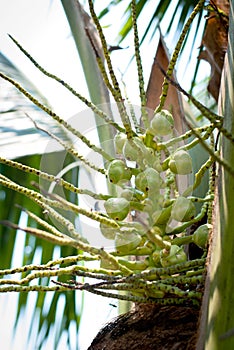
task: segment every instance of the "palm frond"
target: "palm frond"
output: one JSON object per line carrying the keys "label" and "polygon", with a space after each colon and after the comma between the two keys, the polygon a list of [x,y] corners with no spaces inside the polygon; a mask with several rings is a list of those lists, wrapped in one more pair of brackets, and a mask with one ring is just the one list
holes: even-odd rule
{"label": "palm frond", "polygon": [[[78,330],[80,319],[75,296],[75,291],[67,293],[52,292],[49,296],[42,292],[38,292],[34,299],[31,298],[29,293],[20,293],[18,299],[16,316],[14,322],[15,324],[14,329],[20,328],[22,323],[25,318],[25,312],[30,306],[31,312],[36,318],[31,320],[33,327],[24,333],[26,343],[31,345],[33,332],[34,348],[47,349],[46,345],[50,336],[52,328],[56,335],[53,340],[54,344],[52,348],[56,349],[59,343],[61,334],[65,329],[67,332],[67,342],[68,348],[72,348],[70,345],[76,343],[76,349],[78,349]],[[51,243],[24,233],[20,231],[15,231],[0,224],[0,269],[2,269],[16,266],[16,261],[25,264],[30,264],[34,263],[43,264],[52,260],[54,256],[60,256],[77,255],[77,250],[71,247],[58,247]],[[25,208],[40,217],[43,217],[42,210],[28,199],[28,198],[8,189],[1,189],[0,212],[0,219],[7,219],[13,222],[17,223],[21,222],[25,226],[37,227],[37,223],[20,208]],[[5,175],[26,185],[36,180],[35,176],[21,172],[1,164],[0,169],[1,174]],[[36,168],[40,167],[41,156],[37,155],[31,155],[18,159],[22,163]],[[68,173],[67,178],[73,176],[77,177],[77,173],[78,169],[72,169],[73,173]],[[72,341],[69,335],[69,327],[72,322]],[[60,313],[56,315],[57,305],[61,305]],[[45,285],[49,282],[43,279]],[[61,152],[56,155],[62,157]],[[17,203],[17,207],[13,206]],[[24,248],[22,252],[22,245]]]}
{"label": "palm frond", "polygon": [[[1,121],[0,126],[0,139],[1,155],[11,159],[21,157],[32,154],[40,154],[44,153],[49,139],[47,135],[37,130],[32,122],[27,115],[31,117],[43,127],[49,130],[59,137],[67,139],[68,137],[63,128],[51,119],[35,105],[26,100],[22,94],[17,91],[14,87],[3,80],[0,80],[0,98],[1,102],[0,113],[0,117]],[[6,57],[0,52],[0,71],[6,74],[10,77],[14,77],[20,83],[33,95],[39,99],[43,104],[48,106],[49,104],[47,100],[23,73]]]}
{"label": "palm frond", "polygon": [[[189,1],[183,0],[177,0],[177,3],[170,4],[172,2],[168,0],[164,1],[160,1],[155,5],[152,4],[152,2],[145,0],[136,0],[136,14],[138,19],[143,13],[145,11],[152,14],[149,20],[147,20],[147,26],[143,35],[142,40],[144,40],[151,30],[154,33],[160,22],[168,15],[168,11],[170,10],[170,21],[168,23],[165,27],[165,34],[168,34],[174,21],[175,21],[179,15],[178,27],[178,31],[180,31],[185,21],[188,16],[192,11],[194,6],[194,1],[190,0]],[[132,29],[131,6],[129,1],[126,7],[124,13],[124,23],[119,33],[119,42],[123,41]],[[111,1],[109,5],[102,10],[99,15],[100,19],[106,15],[109,14],[113,7],[119,5],[120,1]],[[174,5],[170,9],[169,8],[170,5]],[[173,15],[171,12],[173,10]]]}
{"label": "palm frond", "polygon": [[[175,43],[181,30],[192,11],[194,6],[194,1],[179,0],[172,2],[168,0],[157,1],[155,5],[152,1],[142,0],[136,0],[136,17],[143,22],[142,19],[147,15],[147,20],[143,23],[147,23],[140,40],[141,45],[148,38],[149,42],[154,37],[159,27],[163,26],[163,34],[167,43],[168,36],[170,39],[170,46]],[[203,20],[204,12],[200,12],[197,21],[189,29],[187,37],[185,39],[182,49],[181,54],[184,52],[186,47],[189,46],[191,54],[195,48],[196,50],[195,44],[198,38],[197,37],[202,29],[204,32],[205,21]],[[131,8],[130,2],[128,2],[123,15],[123,23],[119,31],[117,42],[122,43],[131,31],[132,27]],[[112,1],[107,7],[100,12],[100,19],[111,13],[114,7],[118,5],[122,1]],[[197,71],[196,69],[194,75],[191,79],[192,82],[191,87],[193,87],[197,75]],[[200,61],[198,61],[196,65],[200,66]],[[193,27],[196,26],[195,33]]]}

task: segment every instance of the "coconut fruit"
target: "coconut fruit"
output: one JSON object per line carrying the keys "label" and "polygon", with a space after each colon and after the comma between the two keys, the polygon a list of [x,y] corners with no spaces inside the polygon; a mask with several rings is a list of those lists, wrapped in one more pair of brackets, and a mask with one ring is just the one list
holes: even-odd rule
{"label": "coconut fruit", "polygon": [[209,231],[211,227],[211,225],[209,224],[204,224],[197,228],[195,232],[193,233],[192,238],[194,243],[201,248],[206,248],[208,243]]}
{"label": "coconut fruit", "polygon": [[135,233],[117,233],[115,239],[115,243],[116,251],[122,254],[126,254],[126,255],[133,250],[140,244],[141,240],[141,236]]}
{"label": "coconut fruit", "polygon": [[115,159],[117,160],[113,160],[109,165],[107,171],[108,180],[112,183],[114,184],[118,184],[120,182],[126,182],[130,180],[132,175],[131,171],[122,160]]}
{"label": "coconut fruit", "polygon": [[117,229],[109,226],[102,223],[100,223],[100,229],[103,236],[108,239],[113,240],[115,239],[115,234],[116,236]]}
{"label": "coconut fruit", "polygon": [[190,199],[181,196],[181,197],[176,198],[176,199],[172,206],[171,213],[171,218],[175,220],[180,222],[184,222],[189,221],[195,217],[196,211],[195,207],[193,203]]}
{"label": "coconut fruit", "polygon": [[122,133],[120,133],[120,132],[116,134],[114,138],[114,142],[115,150],[117,154],[122,154],[123,152],[123,147],[127,138],[126,134]]}
{"label": "coconut fruit", "polygon": [[147,169],[137,175],[135,179],[135,184],[137,188],[141,191],[145,193],[147,193],[153,190],[158,192],[159,189],[162,182],[162,180],[159,173],[153,168],[147,168]]}
{"label": "coconut fruit", "polygon": [[170,250],[168,251],[162,250],[160,254],[161,255],[160,262],[163,267],[171,266],[177,264],[187,261],[187,257],[185,252],[184,252],[183,248],[176,245],[171,245]]}
{"label": "coconut fruit", "polygon": [[158,113],[155,114],[151,122],[149,132],[155,136],[165,136],[171,134],[174,127],[174,120],[172,115],[169,111],[165,110],[163,110]]}
{"label": "coconut fruit", "polygon": [[176,151],[169,162],[169,167],[172,172],[176,174],[184,175],[188,174],[192,172],[192,159],[188,152],[187,152],[183,150],[178,150],[180,151]]}
{"label": "coconut fruit", "polygon": [[109,217],[115,220],[121,221],[125,219],[126,218],[128,214],[130,209],[130,205],[128,201],[124,198],[109,198],[104,204],[104,206]]}
{"label": "coconut fruit", "polygon": [[131,139],[126,139],[123,149],[123,154],[127,160],[132,161],[140,162],[141,163],[145,157],[145,156],[148,152],[147,148],[144,144],[141,138],[137,137],[135,137]]}

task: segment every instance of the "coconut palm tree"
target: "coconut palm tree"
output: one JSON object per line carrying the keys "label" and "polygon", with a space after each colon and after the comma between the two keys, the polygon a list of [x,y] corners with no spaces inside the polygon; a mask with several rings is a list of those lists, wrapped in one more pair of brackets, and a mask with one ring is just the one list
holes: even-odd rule
{"label": "coconut palm tree", "polygon": [[[87,249],[87,252],[91,254],[87,260],[93,260],[95,255],[100,255],[102,257],[102,264],[106,259],[110,266],[103,264],[103,270],[114,267],[112,264],[116,264],[115,258],[107,254],[101,249],[86,246],[87,243],[85,239],[77,245],[73,241],[61,241],[58,238],[52,238],[47,233],[47,239],[50,237],[53,243],[45,241],[42,238],[45,237],[42,229],[41,231],[36,230],[45,227],[44,217],[41,214],[47,212],[63,226],[66,223],[61,219],[61,215],[64,215],[64,207],[76,209],[79,212],[93,218],[92,211],[88,213],[86,210],[80,211],[76,196],[71,195],[68,183],[74,183],[73,179],[79,177],[80,161],[78,171],[77,168],[72,173],[65,174],[64,180],[67,183],[64,185],[66,202],[62,198],[57,198],[56,195],[60,195],[60,193],[48,197],[51,200],[57,201],[56,204],[62,211],[58,211],[58,215],[53,216],[53,211],[43,203],[40,208],[35,208],[35,204],[32,204],[29,198],[34,192],[28,192],[26,197],[18,194],[23,192],[14,183],[15,178],[21,187],[29,188],[31,180],[34,181],[37,173],[32,169],[38,169],[40,167],[40,157],[35,155],[28,156],[28,153],[25,155],[22,150],[15,156],[7,156],[7,158],[13,158],[21,156],[16,162],[2,160],[3,165],[1,165],[2,183],[4,186],[4,202],[2,201],[1,213],[4,220],[9,220],[3,222],[1,237],[2,243],[2,270],[9,269],[15,254],[16,247],[13,234],[9,236],[9,229],[20,229],[22,222],[26,220],[26,226],[29,227],[28,232],[34,235],[25,235],[25,250],[23,254],[23,266],[33,265],[33,269],[36,269],[35,264],[48,264],[49,261],[54,259],[54,256],[68,257],[77,256],[77,252]],[[111,62],[108,61],[108,47],[105,48],[105,40],[101,37],[101,45],[99,40],[96,41],[96,32],[93,32],[92,24],[82,8],[75,2],[62,1],[63,6],[70,25],[75,42],[79,51],[80,56],[83,63],[83,68],[87,79],[87,84],[89,84],[91,103],[70,88],[64,81],[41,68],[28,53],[13,39],[18,46],[44,74],[53,79],[75,94],[95,112],[96,124],[102,151],[99,148],[98,152],[109,162],[108,170],[108,177],[111,183],[108,185],[109,196],[116,198],[115,190],[112,184],[116,182],[116,171],[111,172],[114,165],[110,165],[111,159],[114,157],[113,143],[106,142],[113,139],[113,125],[114,129],[123,132],[123,128],[121,128],[114,122],[109,104],[110,101],[106,85],[120,105],[118,105],[120,117],[125,115],[121,98],[121,92],[118,89],[117,81],[111,70]],[[75,334],[79,325],[79,315],[77,316],[77,304],[75,290],[77,287],[75,283],[70,285],[63,274],[55,281],[57,287],[52,288],[52,296],[49,301],[46,293],[49,274],[40,275],[41,281],[43,280],[44,288],[38,288],[39,291],[37,295],[36,302],[33,303],[33,308],[37,316],[37,310],[42,310],[38,313],[37,322],[38,322],[37,329],[33,331],[38,332],[37,343],[33,344],[34,349],[36,345],[39,348],[43,342],[46,344],[47,339],[50,337],[53,331],[52,327],[56,328],[54,332],[54,346],[56,348],[63,330],[70,331],[71,321],[76,325]],[[17,95],[17,99],[14,100],[13,106],[7,107],[2,111],[4,126],[7,125],[6,122],[15,118],[27,118],[30,117],[31,109],[35,109],[37,113],[40,108],[55,118],[53,120],[59,119],[49,111],[48,103],[6,58],[2,56],[2,70],[6,74],[0,76],[12,84],[27,96],[26,90],[30,92],[30,97],[33,94],[35,100],[31,99],[34,104],[33,106],[23,101],[21,95]],[[233,152],[229,152],[228,147],[230,147],[230,135],[227,130],[231,130],[232,121],[228,117],[226,118],[227,125],[221,126],[219,119],[217,120],[210,117],[215,126],[224,135],[223,147],[223,158],[213,152],[211,148],[205,144],[200,134],[196,134],[196,130],[194,131],[194,125],[191,125],[191,121],[185,123],[176,119],[177,129],[183,131],[185,126],[190,125],[197,138],[210,156],[208,161],[206,159],[203,170],[214,163],[215,160],[221,167],[221,183],[232,184],[233,173],[229,165],[232,164],[231,159],[228,159]],[[228,198],[228,194],[232,192],[228,188],[224,188],[223,193],[227,194],[227,202],[223,201],[224,195],[220,194],[220,225],[223,225],[223,232],[227,235],[227,244],[230,247],[225,247],[225,250],[217,245],[220,252],[220,271],[216,280],[213,280],[211,286],[211,295],[213,290],[219,289],[220,285],[221,291],[224,291],[223,282],[224,275],[230,283],[227,288],[231,288],[231,279],[228,274],[223,274],[223,265],[225,268],[226,260],[229,261],[231,254],[230,226],[227,221],[223,222],[222,217],[228,217],[231,214],[227,208],[231,208],[231,198]],[[208,324],[207,339],[208,346],[213,346],[217,342],[218,345],[221,340],[226,344],[231,344],[230,340],[233,333],[230,332],[229,321],[223,323],[220,320],[230,319],[230,316],[226,307],[222,309],[223,313],[219,312],[220,318],[217,317],[217,305],[214,306],[212,300],[209,302],[209,280],[207,281],[206,292],[207,299],[204,299],[205,311],[207,306],[215,316],[214,321],[215,336],[210,332],[210,325]],[[71,139],[71,132],[74,132],[69,126],[63,123],[58,124],[52,121],[46,136],[62,141],[59,143],[66,147],[66,151],[72,151],[70,156],[67,156],[64,163],[69,166],[73,162],[73,157],[78,155],[67,146]],[[138,40],[135,19],[141,15],[142,9],[146,8],[147,2],[145,1],[136,2],[136,8],[132,2],[132,10],[136,15],[133,16],[132,24],[129,18],[127,20],[121,32],[123,39],[129,31],[129,28],[135,29],[135,46],[136,46],[135,54],[137,58],[139,81],[142,82],[142,69],[139,55]],[[109,209],[113,204],[111,201],[113,198],[101,197],[106,201],[105,208],[109,218],[102,214],[95,214],[95,220],[99,220],[103,224],[113,225],[113,227],[117,227],[116,223],[111,220],[121,221],[123,215],[126,215],[122,208],[115,216],[112,215],[113,211]],[[147,302],[144,309],[140,308],[135,311],[140,322],[143,322],[146,328],[152,326],[152,320],[149,320],[152,316],[152,309],[154,311],[153,315],[157,315],[158,305],[155,310],[150,305],[150,312],[147,312]],[[22,311],[26,307],[26,309],[31,302],[28,294],[23,292],[23,288],[13,287],[13,290],[21,292],[18,300],[17,322],[19,322]],[[143,40],[150,31],[150,27],[154,20],[158,18],[161,22],[167,10],[168,5],[161,1],[155,11],[142,37]],[[141,302],[142,301],[146,302],[147,298],[150,297],[156,298],[157,300],[163,297],[159,295],[168,293],[176,298],[174,300],[178,301],[178,292],[175,292],[177,286],[172,286],[171,289],[167,289],[168,292],[157,290],[156,297],[149,294],[145,300],[144,297],[139,296],[139,298],[133,293],[132,298],[127,297],[126,299]],[[180,13],[179,23],[183,24],[189,12],[192,10],[191,4],[189,2],[178,1],[174,14],[178,10]],[[227,101],[221,105],[223,109],[222,115],[230,116],[234,114],[230,112],[231,105],[229,105],[230,97],[232,92],[228,90],[227,86],[221,90],[222,101]],[[195,329],[199,309],[187,308],[188,311],[192,316],[184,342],[186,343],[191,338],[191,328]],[[164,310],[164,316],[170,314],[177,324],[179,319],[177,317],[178,310],[184,313],[182,319],[187,320],[186,308],[181,308],[177,306],[170,307]],[[171,78],[170,71],[166,73],[167,67],[166,68],[161,65],[165,60],[159,62],[158,71],[162,77],[166,75],[167,79],[174,86],[186,94],[175,81],[175,77]],[[141,104],[142,103],[142,114],[144,123],[144,108],[148,106],[145,99],[147,98],[148,102],[152,94],[152,89],[149,83],[146,96],[140,82]],[[124,261],[118,257],[118,268],[122,269],[123,276],[129,273],[129,265],[131,267],[135,263],[130,261]],[[31,124],[18,136],[15,127],[11,129],[7,127],[5,130],[10,133],[13,131],[17,136],[26,138],[26,135],[30,133],[33,135],[36,130],[31,127]],[[117,324],[118,329],[121,330],[127,324],[131,318],[128,315]],[[156,237],[159,237],[156,235],[154,238],[151,236],[147,237],[155,243],[155,237],[158,239],[157,244],[161,244],[161,248],[166,249],[168,243]],[[224,16],[223,12],[213,6],[212,9],[209,8],[211,16]],[[57,175],[60,169],[56,169],[56,164],[53,164],[53,154],[50,159],[50,153],[46,159]],[[77,215],[65,216],[66,219],[75,227],[77,226]],[[93,19],[97,27],[97,32],[102,33],[90,1],[90,8]],[[105,59],[107,60],[110,77],[105,75],[105,65],[103,65],[102,57],[104,52]],[[192,283],[190,287],[191,289],[189,296],[191,300],[195,300],[199,293],[192,289]],[[63,312],[59,317],[55,310],[62,305],[62,298],[65,298]],[[177,158],[174,155],[167,159],[171,165],[170,169],[173,172],[174,169],[172,163],[175,164]],[[122,167],[121,173],[124,179],[130,180],[129,170],[124,169],[124,173]],[[45,132],[45,126],[42,124],[38,125],[38,119],[34,118],[34,124],[39,129]],[[150,139],[154,128],[152,123],[151,131],[147,133],[146,144],[149,146]],[[103,122],[100,122],[100,118],[107,115],[108,116],[108,122],[103,129]],[[22,278],[27,278],[30,269],[18,270],[22,272]],[[128,122],[122,117],[122,122],[125,128],[125,131],[130,133],[131,130],[128,130]],[[113,2],[113,0],[103,13],[101,12],[101,18],[105,12],[108,12],[111,5],[121,2]],[[135,123],[136,132],[142,125],[138,125],[138,121],[133,118],[133,123]],[[44,196],[50,194],[48,190],[42,186],[42,193]],[[175,206],[169,210],[172,210],[174,217],[177,218],[177,211]],[[135,181],[139,181],[138,186],[144,192],[141,179]],[[201,331],[200,344],[204,344],[205,335],[202,336]],[[101,70],[103,78],[101,78],[96,62],[97,60]],[[28,344],[32,344],[32,335],[29,333]],[[162,267],[166,267],[169,261],[167,259],[162,263]],[[26,175],[20,177],[20,170],[26,171]],[[137,265],[147,267],[140,259]],[[4,93],[7,89],[12,89],[11,85],[4,86]],[[17,209],[14,209],[11,204],[16,202],[18,205]],[[111,348],[110,339],[103,339],[102,341],[108,341],[108,346]],[[23,113],[19,112],[19,105],[23,105]],[[203,113],[209,112],[198,104]],[[203,321],[206,325],[206,311],[203,316]],[[218,229],[214,237],[219,237],[220,231]],[[11,290],[11,287],[6,286],[3,291]],[[25,88],[22,89],[16,81],[19,81]],[[40,175],[48,180],[48,176],[41,173]],[[216,118],[215,114],[209,110],[210,115]],[[92,291],[101,293],[100,290],[94,288]],[[138,179],[137,170],[135,170],[134,176]],[[171,20],[168,28],[169,31],[173,22]],[[163,163],[166,170],[168,166],[167,162]],[[232,67],[226,63],[227,69],[232,69]],[[70,337],[67,337],[69,343],[70,340],[70,347],[72,347]],[[144,160],[139,166],[144,168]],[[46,168],[46,173],[51,173],[49,168]],[[139,143],[136,147],[142,152]],[[25,167],[22,169],[19,164],[25,164]],[[151,230],[147,231],[148,236],[152,234]],[[231,43],[229,48],[229,55],[231,55]],[[15,94],[15,89],[14,92],[9,91],[9,95]],[[134,280],[134,291],[136,289],[136,281]],[[51,226],[46,226],[47,229],[53,230]],[[184,258],[184,252],[181,251],[181,257]],[[190,238],[182,237],[188,242]],[[122,197],[121,203],[127,200]],[[23,233],[18,231],[17,237]],[[9,270],[9,274],[17,271]],[[142,310],[144,310],[144,316],[142,320]],[[40,202],[40,198],[35,195],[37,200]],[[202,18],[201,12],[199,12],[200,20]],[[44,103],[38,103],[39,98]],[[200,172],[198,178],[204,175]],[[56,176],[53,177],[53,181],[56,182]],[[174,238],[178,240],[176,242],[180,241],[180,237]],[[225,251],[225,259],[223,259],[223,252]],[[171,329],[176,329],[173,323]],[[186,5],[182,9],[179,5]],[[139,210],[139,203],[135,210]],[[35,219],[39,226],[35,226]],[[121,231],[117,239],[121,238]],[[113,326],[113,330],[116,330],[116,325]],[[81,23],[85,23],[83,27],[80,26]],[[92,195],[99,200],[100,197]],[[34,260],[39,256],[39,261]],[[75,258],[70,258],[73,263]],[[164,82],[164,88],[168,85]],[[168,96],[171,96],[172,92],[168,93]],[[59,247],[59,243],[62,243],[62,247]],[[188,266],[188,270],[191,270],[191,266]],[[137,268],[137,271],[141,271],[141,268]],[[212,274],[208,274],[208,280]],[[163,312],[163,308],[160,308],[160,312]],[[191,100],[192,96],[187,94]],[[96,106],[102,104],[101,108]],[[153,320],[158,327],[156,320]],[[196,105],[196,100],[192,99]],[[62,153],[59,157],[64,157]],[[174,244],[180,246],[181,243]],[[154,293],[152,289],[149,293]],[[219,221],[219,215],[216,215]],[[222,180],[227,178],[228,181]],[[231,29],[232,23],[229,25]],[[162,45],[166,53],[165,47]],[[227,77],[232,76],[227,74]],[[112,79],[112,84],[109,79]],[[62,202],[63,208],[60,205]],[[58,263],[59,258],[56,258]],[[199,260],[199,265],[202,262]],[[25,290],[30,291],[25,287]],[[109,295],[103,292],[104,295]],[[168,104],[170,106],[170,99]],[[225,137],[229,139],[226,141]],[[122,247],[121,244],[117,245]],[[6,78],[6,75],[10,78]],[[228,97],[225,96],[228,93]],[[219,208],[217,210],[219,214]],[[193,220],[192,217],[189,220]]]}

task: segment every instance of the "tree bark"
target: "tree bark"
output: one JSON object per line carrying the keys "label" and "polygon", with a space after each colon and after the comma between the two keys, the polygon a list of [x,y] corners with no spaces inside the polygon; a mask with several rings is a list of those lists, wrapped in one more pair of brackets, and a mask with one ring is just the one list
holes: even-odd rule
{"label": "tree bark", "polygon": [[[234,315],[233,310],[234,296],[233,292],[234,284],[234,265],[233,261],[234,251],[233,228],[233,221],[234,203],[233,199],[234,187],[234,179],[233,175],[222,167],[220,167],[218,179],[218,186],[216,196],[213,237],[211,245],[209,262],[202,309],[201,321],[199,331],[199,337],[196,350],[217,350],[221,349],[230,350],[234,349]],[[228,51],[225,60],[219,99],[219,113],[224,116],[224,121],[223,125],[233,136],[234,132],[234,44],[234,0],[230,1],[230,7]],[[232,142],[222,135],[221,142],[221,156],[233,169],[234,159],[234,146]]]}
{"label": "tree bark", "polygon": [[199,309],[194,307],[180,306],[160,306],[152,304],[139,304],[131,311],[118,317],[110,323],[109,323],[100,331],[92,342],[88,350],[141,350],[145,349],[150,350],[191,350],[195,349],[196,337],[196,332],[199,315]]}

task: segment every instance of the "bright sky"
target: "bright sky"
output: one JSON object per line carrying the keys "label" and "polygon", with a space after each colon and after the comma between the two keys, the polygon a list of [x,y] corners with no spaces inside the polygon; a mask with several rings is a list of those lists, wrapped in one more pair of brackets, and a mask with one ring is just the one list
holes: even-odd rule
{"label": "bright sky", "polygon": [[[87,96],[87,91],[81,67],[73,41],[70,35],[70,30],[60,1],[46,0],[43,1],[37,0],[32,1],[26,0],[17,1],[13,0],[1,0],[0,7],[1,12],[0,33],[0,50],[17,66],[24,72],[48,99],[57,112],[68,117],[85,107],[58,84],[43,76],[21,52],[17,48],[7,35],[8,33],[15,37],[28,52],[48,71],[58,75],[72,85],[82,94]],[[123,43],[123,47],[130,47],[125,50],[121,50],[113,53],[112,56],[117,75],[119,69],[123,72],[125,70],[133,51],[133,45],[132,36]],[[115,40],[122,21],[122,10],[128,1],[123,1],[123,5],[119,8],[119,12],[114,9],[114,15],[116,20],[112,23],[113,13],[111,19],[108,16],[104,24],[111,25],[104,30],[109,44],[116,44]],[[150,43],[146,42],[141,49],[146,80],[147,81],[157,45],[158,35]],[[135,71],[135,63],[133,63],[124,78],[132,103],[138,103],[137,79]],[[144,15],[139,25],[140,32],[143,32],[147,22],[148,16]],[[109,1],[105,0],[101,2],[95,1],[104,7]],[[168,44],[171,47],[172,36],[166,39]],[[171,6],[178,1],[172,0]],[[193,58],[196,59],[196,52]],[[172,28],[172,33],[176,32]],[[200,44],[198,41],[197,48]]]}
{"label": "bright sky", "polygon": [[[47,98],[57,113],[67,118],[83,110],[85,106],[60,86],[42,75],[32,64],[17,48],[7,35],[9,33],[18,40],[21,44],[46,70],[59,76],[71,85],[84,96],[88,96],[86,85],[78,57],[60,1],[44,0],[23,0],[19,1],[11,0],[1,0],[0,5],[1,20],[0,25],[0,50],[21,70],[27,75],[34,84]],[[115,308],[109,306],[110,301],[102,303],[101,298],[87,296],[86,307],[88,311],[85,315],[81,330],[80,345],[83,350],[89,345],[87,338],[92,339],[102,324],[106,322],[116,314]],[[125,70],[133,51],[132,37],[121,45],[130,48],[112,53],[113,64],[122,72]],[[137,77],[135,73],[135,64],[132,64],[124,78],[129,96],[133,105],[138,103]],[[146,43],[142,48],[142,53],[145,76],[148,78],[155,53],[158,37],[156,36],[150,44]],[[113,24],[112,18],[107,18],[105,24],[112,24],[106,31],[109,44],[115,44],[115,39],[121,24],[121,7],[119,12],[115,11]],[[17,296],[13,294],[9,296],[0,296],[0,315],[2,311],[13,316],[17,300]],[[12,329],[12,318],[4,318],[4,325],[0,327],[4,334],[0,333],[1,345],[4,338],[4,350],[14,350],[9,343]],[[23,327],[18,331],[17,350],[25,350]],[[148,18],[145,14],[139,27],[143,31]],[[110,1],[94,2],[103,7]],[[185,81],[183,85],[187,88],[190,84]],[[125,8],[126,1],[123,1],[122,9]],[[102,311],[106,307],[106,314]],[[64,344],[60,348],[65,350]],[[173,7],[174,0],[170,3]],[[168,38],[169,43],[173,38]],[[8,305],[8,310],[4,308]]]}
{"label": "bright sky", "polygon": [[[41,0],[34,0],[32,5],[32,1],[28,0],[17,1],[11,0],[1,0],[0,7],[1,12],[0,33],[0,49],[13,63],[23,71],[48,99],[50,102],[59,113],[67,117],[72,115],[85,106],[57,84],[49,79],[43,76],[21,52],[17,48],[7,35],[8,32],[19,41],[22,45],[46,70],[59,76],[68,82],[73,86],[82,94],[86,96],[88,95],[82,70],[66,18],[60,1]],[[125,69],[128,62],[126,56],[130,57],[131,49],[126,49],[113,54],[113,59],[118,62],[118,66]],[[120,23],[117,20],[108,31],[110,32],[109,37],[113,37],[113,42],[117,35]],[[108,0],[101,3],[108,3]],[[131,85],[135,87],[136,83]]]}

